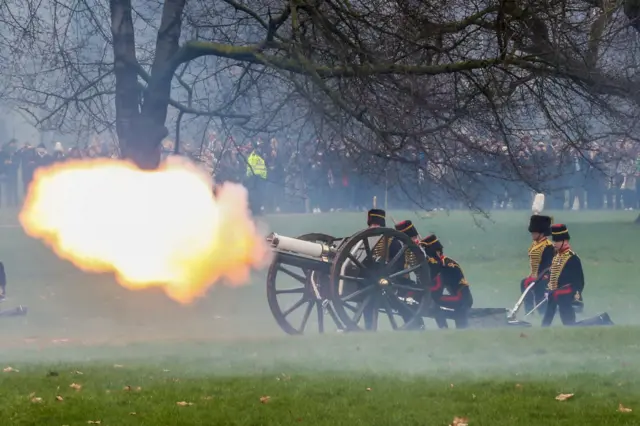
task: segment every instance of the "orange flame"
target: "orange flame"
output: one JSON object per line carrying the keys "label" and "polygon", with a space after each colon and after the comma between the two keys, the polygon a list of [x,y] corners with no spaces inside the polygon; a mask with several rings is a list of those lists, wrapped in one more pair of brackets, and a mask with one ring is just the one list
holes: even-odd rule
{"label": "orange flame", "polygon": [[108,159],[72,160],[38,170],[31,184],[19,219],[27,235],[43,240],[60,258],[70,261],[80,269],[94,273],[114,272],[117,280],[123,287],[133,290],[159,286],[174,300],[186,304],[201,296],[218,280],[225,280],[234,286],[248,283],[251,269],[265,266],[270,253],[263,237],[259,233],[249,214],[246,189],[239,184],[225,183],[213,197],[211,178],[194,164],[182,158],[170,157],[157,171],[143,171],[128,161]]}

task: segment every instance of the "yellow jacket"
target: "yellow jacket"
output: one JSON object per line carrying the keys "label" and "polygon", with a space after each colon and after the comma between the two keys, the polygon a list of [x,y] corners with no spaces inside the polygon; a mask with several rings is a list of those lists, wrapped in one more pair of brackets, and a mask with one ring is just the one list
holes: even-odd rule
{"label": "yellow jacket", "polygon": [[254,151],[253,151],[248,158],[248,163],[246,173],[247,177],[257,176],[263,179],[267,179],[267,168],[264,159]]}

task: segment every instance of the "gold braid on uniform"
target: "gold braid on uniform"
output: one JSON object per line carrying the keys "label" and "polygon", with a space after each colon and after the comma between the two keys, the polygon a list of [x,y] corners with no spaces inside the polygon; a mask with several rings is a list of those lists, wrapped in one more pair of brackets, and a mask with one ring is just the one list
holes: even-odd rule
{"label": "gold braid on uniform", "polygon": [[556,255],[553,259],[550,271],[550,277],[548,285],[548,289],[552,291],[558,289],[558,283],[559,277],[567,261],[575,254],[572,250],[568,250],[564,252]]}
{"label": "gold braid on uniform", "polygon": [[[405,252],[405,257],[404,268],[405,270],[417,265],[418,261],[417,257],[414,252],[408,249]],[[410,273],[404,274],[404,278],[410,278]]]}
{"label": "gold braid on uniform", "polygon": [[543,253],[546,247],[553,245],[546,237],[544,240],[539,242],[534,241],[531,245],[528,251],[529,258],[530,264],[530,277],[537,277],[539,268],[542,258]]}
{"label": "gold braid on uniform", "polygon": [[386,263],[389,259],[389,250],[393,239],[386,237],[382,237],[376,244],[372,249],[372,253],[374,258],[384,259]]}

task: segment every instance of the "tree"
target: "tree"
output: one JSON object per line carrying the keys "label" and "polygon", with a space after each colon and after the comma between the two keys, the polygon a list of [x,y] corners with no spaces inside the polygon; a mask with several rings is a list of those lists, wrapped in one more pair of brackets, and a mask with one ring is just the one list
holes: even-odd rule
{"label": "tree", "polygon": [[[374,156],[398,186],[413,179],[420,170],[432,184],[444,184],[466,198],[480,175],[509,180],[524,180],[539,188],[542,178],[522,167],[520,138],[527,132],[544,130],[562,140],[561,152],[585,152],[592,141],[616,137],[633,138],[637,130],[636,117],[640,102],[637,63],[639,6],[632,0],[623,4],[597,0],[441,0],[437,3],[406,0],[379,1],[309,0],[217,0],[213,2],[177,0],[133,2],[129,0],[49,0],[33,2],[6,0],[0,11],[5,18],[4,44],[6,86],[15,105],[47,112],[40,122],[65,126],[75,125],[108,127],[115,124],[122,155],[149,169],[159,164],[159,144],[166,135],[167,114],[200,116],[249,131],[296,126],[312,126],[324,149],[337,142],[355,158]],[[444,177],[442,168],[452,171]]]}

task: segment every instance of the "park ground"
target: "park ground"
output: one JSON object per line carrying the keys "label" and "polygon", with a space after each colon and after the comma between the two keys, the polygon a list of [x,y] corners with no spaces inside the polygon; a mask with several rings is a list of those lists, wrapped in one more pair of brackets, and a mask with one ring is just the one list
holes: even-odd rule
{"label": "park ground", "polygon": [[[467,418],[469,425],[640,425],[640,397],[640,294],[640,227],[633,224],[635,212],[550,212],[556,221],[568,224],[575,250],[582,258],[587,278],[585,293],[586,316],[607,311],[618,325],[610,328],[566,329],[560,326],[549,329],[434,330],[418,333],[336,334],[289,337],[277,328],[266,302],[263,272],[258,272],[250,284],[239,288],[216,287],[204,298],[189,306],[180,306],[155,290],[132,292],[119,287],[111,277],[85,274],[59,259],[38,242],[25,237],[11,211],[0,214],[0,257],[7,269],[10,300],[3,305],[26,304],[30,310],[28,317],[0,320],[0,418],[3,425],[198,425],[370,424],[454,425],[454,417]],[[476,307],[511,307],[519,295],[518,282],[527,271],[528,212],[494,212],[489,221],[460,211],[421,219],[414,212],[390,212],[396,220],[413,219],[422,234],[438,233],[448,254],[461,263],[472,286]],[[312,215],[264,217],[269,229],[290,236],[316,231],[344,237],[364,227],[365,213],[332,213]],[[574,394],[564,402],[555,399],[561,394]]]}

